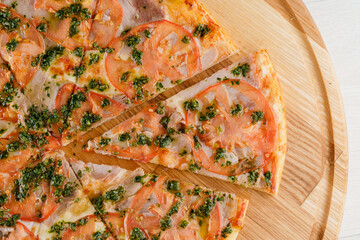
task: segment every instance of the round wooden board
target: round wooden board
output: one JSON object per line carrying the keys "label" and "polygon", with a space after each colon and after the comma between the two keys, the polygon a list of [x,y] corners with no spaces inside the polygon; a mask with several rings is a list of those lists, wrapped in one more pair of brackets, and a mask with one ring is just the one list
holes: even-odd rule
{"label": "round wooden board", "polygon": [[[348,158],[346,124],[342,101],[336,78],[329,55],[315,24],[301,0],[229,0],[225,1],[211,0],[202,0],[203,4],[225,29],[241,50],[239,56],[235,56],[217,65],[156,98],[152,102],[168,97],[185,88],[201,80],[222,68],[254,51],[265,48],[269,51],[280,79],[284,94],[287,114],[288,150],[279,196],[273,196],[260,192],[245,189],[226,182],[175,170],[171,170],[150,164],[141,164],[112,157],[83,152],[81,143],[72,144],[64,149],[70,157],[74,155],[85,161],[118,165],[128,169],[133,169],[140,165],[147,170],[219,190],[233,192],[250,200],[250,204],[244,229],[238,239],[336,239],[340,228],[346,192]],[[146,103],[93,130],[82,138],[83,142],[92,137],[97,136],[139,111]]]}

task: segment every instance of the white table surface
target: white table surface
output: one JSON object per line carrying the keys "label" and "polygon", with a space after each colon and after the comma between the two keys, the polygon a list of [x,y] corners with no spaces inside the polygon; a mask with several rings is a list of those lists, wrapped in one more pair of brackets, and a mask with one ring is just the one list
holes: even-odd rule
{"label": "white table surface", "polygon": [[360,0],[304,0],[322,35],[332,59],[337,75],[343,97],[346,115],[348,132],[349,146],[349,172],[347,196],[344,215],[340,232],[339,239],[354,240],[360,240]]}

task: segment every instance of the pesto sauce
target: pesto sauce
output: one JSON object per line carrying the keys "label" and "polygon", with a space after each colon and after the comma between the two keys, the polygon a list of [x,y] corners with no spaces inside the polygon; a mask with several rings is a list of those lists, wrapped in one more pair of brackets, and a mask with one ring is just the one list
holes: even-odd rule
{"label": "pesto sauce", "polygon": [[17,17],[12,18],[10,10],[7,8],[2,8],[4,9],[0,9],[0,24],[1,28],[5,29],[8,33],[10,33],[18,29],[20,25],[21,21],[21,19]]}
{"label": "pesto sauce", "polygon": [[93,90],[97,90],[101,92],[105,91],[105,90],[109,89],[109,85],[105,83],[102,82],[101,79],[98,79],[92,78],[88,84],[88,87]]}

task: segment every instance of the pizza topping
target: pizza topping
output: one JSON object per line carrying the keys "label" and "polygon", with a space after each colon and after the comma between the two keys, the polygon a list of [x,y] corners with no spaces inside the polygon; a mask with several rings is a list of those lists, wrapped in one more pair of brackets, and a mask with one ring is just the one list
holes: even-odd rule
{"label": "pizza topping", "polygon": [[114,37],[117,31],[121,24],[123,15],[123,11],[120,3],[116,0],[103,0],[99,1],[96,9],[94,20],[91,27],[91,31],[89,37],[91,42],[95,42],[102,48],[107,47],[110,42]]}
{"label": "pizza topping", "polygon": [[41,54],[35,57],[31,63],[32,66],[37,66],[40,62],[40,66],[42,70],[47,71],[51,65],[54,59],[58,56],[62,56],[64,53],[65,48],[61,46],[54,46],[56,47],[52,47],[46,50],[44,54]]}
{"label": "pizza topping", "polygon": [[[11,188],[11,191],[6,198],[7,201],[3,204],[4,208],[9,210],[10,214],[19,214],[21,219],[31,221],[42,221],[49,217],[55,210],[63,197],[69,197],[76,188],[76,184],[67,181],[67,177],[62,160],[60,159],[50,157],[40,161],[38,161],[23,168],[24,165],[13,166],[16,168],[17,174],[12,175],[12,179],[8,179],[3,182],[5,188]],[[12,165],[9,161],[9,166]],[[26,164],[27,157],[24,164]]]}
{"label": "pizza topping", "polygon": [[80,239],[97,239],[106,240],[104,239],[112,240],[113,238],[110,232],[97,216],[91,215],[84,218],[80,219],[75,222],[71,222],[61,221],[54,224],[51,228],[50,233],[55,233],[54,240],[57,237],[64,239],[71,239],[75,238]]}
{"label": "pizza topping", "polygon": [[208,25],[204,24],[199,24],[195,29],[194,34],[192,34],[196,37],[203,37],[209,33],[210,33],[211,30]]}
{"label": "pizza topping", "polygon": [[[187,110],[186,115],[187,126],[196,126],[196,128],[188,133],[193,136],[193,143],[194,155],[197,161],[206,169],[213,172],[231,177],[236,182],[236,175],[249,172],[249,182],[256,182],[255,175],[250,175],[251,171],[263,166],[268,160],[276,141],[277,131],[276,121],[272,110],[269,104],[261,92],[245,82],[237,80],[224,80],[197,94],[195,98],[185,102],[183,107]],[[239,75],[244,70],[239,71]]]}
{"label": "pizza topping", "polygon": [[35,28],[27,19],[8,8],[4,5],[0,4],[0,54],[10,65],[11,69],[14,73],[15,76],[21,87],[25,87],[36,71],[36,67],[30,64],[34,57],[42,53],[44,47],[42,38]]}
{"label": "pizza topping", "polygon": [[69,49],[73,50],[78,47],[87,46],[88,44],[88,36],[90,32],[92,19],[91,19],[92,13],[96,7],[96,1],[86,1],[88,2],[81,3],[77,2],[68,4],[61,4],[53,6],[42,3],[35,4],[35,7],[39,7],[43,8],[52,15],[47,19],[43,19],[36,16],[33,20],[34,25],[38,28],[50,39],[60,44]]}
{"label": "pizza topping", "polygon": [[[165,80],[175,82],[180,79],[190,77],[200,69],[199,49],[195,41],[190,41],[190,44],[185,44],[180,40],[186,36],[190,39],[193,38],[189,32],[180,26],[164,20],[141,25],[131,30],[124,35],[114,39],[110,45],[115,49],[114,53],[110,54],[106,57],[106,65],[107,73],[112,84],[119,90],[135,101],[141,101],[155,93],[159,88],[159,83]],[[138,84],[141,78],[141,84]]]}
{"label": "pizza topping", "polygon": [[[11,240],[25,239],[28,240],[36,240],[37,238],[28,228],[21,223],[19,222],[17,222],[15,226],[15,228],[6,238],[6,239]],[[6,227],[10,227],[9,224],[5,224]],[[0,224],[1,226],[1,222]]]}
{"label": "pizza topping", "polygon": [[242,77],[246,77],[246,76],[250,70],[250,66],[246,63],[244,64],[238,64],[238,66],[232,69],[231,72],[234,76],[237,76],[242,75]]}

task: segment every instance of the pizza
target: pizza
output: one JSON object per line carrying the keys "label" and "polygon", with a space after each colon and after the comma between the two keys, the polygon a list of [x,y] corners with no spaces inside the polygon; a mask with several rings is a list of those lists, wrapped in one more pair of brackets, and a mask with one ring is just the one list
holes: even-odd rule
{"label": "pizza", "polygon": [[163,102],[154,104],[100,136],[88,142],[87,150],[133,160],[160,164],[166,167],[189,171],[229,181],[247,187],[251,187],[276,194],[278,190],[285,159],[286,147],[286,126],[285,113],[280,85],[267,51],[264,50],[253,54],[239,62],[214,74],[207,79],[177,94]]}
{"label": "pizza", "polygon": [[[130,171],[117,166],[93,164],[67,157],[61,148],[74,141],[92,129],[196,75],[234,54],[238,51],[224,30],[197,0],[0,0],[0,239],[153,239],[235,239],[244,224],[248,201],[233,194],[217,191],[146,172],[141,168]],[[286,133],[284,104],[279,82],[267,51],[263,50],[252,54],[245,59],[218,72],[206,79],[166,100],[149,106],[104,134],[89,141],[85,147],[87,151],[139,161],[160,164],[166,167],[189,171],[275,194],[278,192],[286,151]]]}

